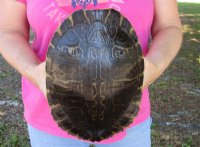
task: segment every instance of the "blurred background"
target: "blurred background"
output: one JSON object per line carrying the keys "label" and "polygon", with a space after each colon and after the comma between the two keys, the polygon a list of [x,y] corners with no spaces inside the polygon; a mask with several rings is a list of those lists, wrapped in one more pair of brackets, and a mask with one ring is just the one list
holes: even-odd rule
{"label": "blurred background", "polygon": [[[180,52],[167,70],[155,83],[150,86],[151,96],[151,106],[153,122],[151,129],[152,137],[152,147],[200,147],[200,0],[178,0],[179,12],[181,20],[183,25],[184,35],[183,43]],[[2,56],[0,56],[0,147],[28,147],[30,146],[25,123],[23,117],[23,106],[21,98],[20,86],[20,75],[3,60]],[[33,38],[33,34],[31,34],[31,39]]]}

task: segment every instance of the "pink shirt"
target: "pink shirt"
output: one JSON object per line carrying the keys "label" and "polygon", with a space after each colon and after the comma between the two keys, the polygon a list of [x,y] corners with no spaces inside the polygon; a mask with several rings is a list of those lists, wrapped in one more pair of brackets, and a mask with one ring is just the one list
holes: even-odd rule
{"label": "pink shirt", "polygon": [[[24,3],[25,3],[27,7],[27,17],[30,25],[37,37],[33,40],[32,48],[41,60],[41,61],[45,61],[48,45],[56,29],[63,20],[75,11],[83,7],[78,5],[75,9],[71,5],[71,0],[17,0]],[[143,56],[148,52],[148,39],[150,35],[151,28],[153,17],[153,0],[98,0],[98,5],[94,6],[92,3],[85,8],[90,9],[98,9],[113,8],[121,12],[131,23],[134,28],[139,39],[140,44],[142,48]],[[31,84],[32,83],[22,76],[22,94],[24,106],[24,113],[26,121],[31,125],[36,128],[46,132],[50,134],[62,137],[72,138],[77,139],[77,138],[68,134],[58,127],[58,126],[51,116],[50,109],[47,101],[43,95],[38,88]],[[140,110],[137,116],[129,127],[134,126],[146,120],[150,115],[150,106],[148,89],[144,89],[142,94],[142,98],[140,106]],[[119,133],[108,139],[102,141],[99,143],[111,143],[117,141],[121,139],[126,135],[126,131],[124,131]]]}

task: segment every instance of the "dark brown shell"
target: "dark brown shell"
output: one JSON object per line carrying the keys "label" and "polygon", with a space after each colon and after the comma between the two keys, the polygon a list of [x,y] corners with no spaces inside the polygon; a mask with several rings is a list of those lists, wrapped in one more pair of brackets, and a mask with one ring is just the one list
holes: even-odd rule
{"label": "dark brown shell", "polygon": [[80,10],[75,12],[61,24],[54,34],[48,49],[46,68],[47,77],[46,81],[48,102],[51,108],[51,112],[55,120],[62,129],[73,135],[77,136],[81,139],[93,141],[100,141],[109,137],[121,131],[131,123],[138,112],[141,98],[141,89],[143,82],[143,77],[144,63],[139,43],[136,34],[129,21],[117,11],[113,9],[106,9],[104,10]]}

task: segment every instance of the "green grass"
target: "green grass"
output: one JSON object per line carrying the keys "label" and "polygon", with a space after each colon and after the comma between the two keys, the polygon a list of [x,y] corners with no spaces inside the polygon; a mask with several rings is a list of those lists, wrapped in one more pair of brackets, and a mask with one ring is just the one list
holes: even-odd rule
{"label": "green grass", "polygon": [[4,138],[3,135],[4,137],[4,133],[6,129],[6,128],[4,124],[0,123],[0,145],[1,145],[4,139]]}
{"label": "green grass", "polygon": [[186,142],[182,144],[182,147],[191,147],[192,143],[192,137],[188,137],[190,138],[187,138]]}
{"label": "green grass", "polygon": [[188,14],[200,14],[200,8],[199,10],[200,4],[200,3],[182,3],[184,2],[180,3],[182,2],[178,3],[179,8],[179,12],[181,13]]}
{"label": "green grass", "polygon": [[171,80],[178,82],[183,82],[187,80],[185,77],[179,76],[173,76]]}
{"label": "green grass", "polygon": [[[181,52],[181,56],[186,58],[188,60],[184,64],[185,67],[189,68],[188,72],[192,71],[196,76],[195,75],[195,80],[200,81],[200,3],[180,3],[178,4],[179,8],[179,12],[180,12],[182,18],[182,22],[184,30],[184,37],[183,46]],[[196,85],[200,86],[200,82]],[[188,16],[187,14],[192,14]]]}
{"label": "green grass", "polygon": [[160,80],[157,84],[156,82],[156,86],[160,88],[158,89],[164,89],[170,86],[170,83],[169,82],[164,80]]}
{"label": "green grass", "polygon": [[6,76],[7,75],[3,72],[0,72],[0,80],[3,80]]}
{"label": "green grass", "polygon": [[11,135],[10,139],[5,141],[5,139],[2,145],[0,146],[3,147],[29,147],[30,146],[28,142],[27,143],[27,138],[25,136],[21,136],[21,134],[19,137],[19,135],[15,133]]}
{"label": "green grass", "polygon": [[157,124],[156,126],[156,123],[152,123],[151,128],[152,130],[156,128]]}
{"label": "green grass", "polygon": [[[183,85],[193,85],[196,89],[200,89],[200,3],[178,3],[179,11],[184,30],[184,35],[182,47],[176,59],[161,77],[150,87],[151,95],[152,110],[156,111],[159,114],[172,114],[178,111],[186,110],[192,114],[190,115],[196,115],[200,115],[200,111],[197,111],[199,107],[199,104],[195,103],[196,102],[188,104],[188,94],[184,95],[184,91],[179,88]],[[151,128],[152,138],[152,147],[173,147],[177,146],[184,147],[193,147],[199,146],[200,142],[199,134],[194,136],[190,131],[184,130],[180,130],[180,128],[172,127],[168,126],[168,127],[153,123]],[[198,99],[197,96],[189,94],[192,99]],[[194,122],[191,117],[192,120],[186,120],[193,123],[198,123],[200,121]],[[190,119],[188,116],[184,115],[183,117]],[[182,118],[178,121],[185,121]]]}
{"label": "green grass", "polygon": [[26,136],[22,134],[20,134],[20,135],[15,132],[10,132],[9,127],[8,127],[4,124],[0,123],[0,147],[29,147],[30,145],[29,146],[29,141],[27,137],[28,136]]}

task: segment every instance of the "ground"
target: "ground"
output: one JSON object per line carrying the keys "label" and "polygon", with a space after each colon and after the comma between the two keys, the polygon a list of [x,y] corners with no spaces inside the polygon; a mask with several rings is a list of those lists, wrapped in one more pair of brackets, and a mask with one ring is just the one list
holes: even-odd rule
{"label": "ground", "polygon": [[[200,144],[200,110],[199,112],[200,104],[200,10],[200,4],[179,3],[179,10],[184,30],[184,38],[181,50],[176,58],[165,72],[155,83],[150,86],[151,96],[151,106],[153,122],[152,127],[152,147],[198,147]],[[23,107],[21,99],[20,84],[20,76],[5,62],[0,55],[0,121],[0,147],[28,147],[30,146],[25,123],[23,119]]]}

